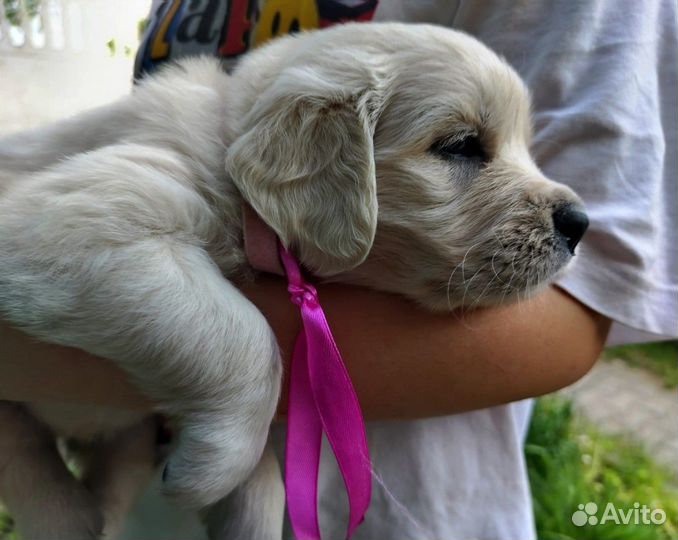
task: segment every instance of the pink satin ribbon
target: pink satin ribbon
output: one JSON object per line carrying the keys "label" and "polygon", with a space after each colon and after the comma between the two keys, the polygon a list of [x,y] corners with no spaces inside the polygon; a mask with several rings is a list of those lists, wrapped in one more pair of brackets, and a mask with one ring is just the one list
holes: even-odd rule
{"label": "pink satin ribbon", "polygon": [[324,431],[334,453],[345,484],[349,502],[349,518],[347,538],[351,537],[356,528],[363,520],[371,499],[371,466],[364,422],[357,397],[322,309],[315,288],[304,280],[298,265],[293,256],[280,245],[279,254],[287,275],[289,291],[293,302],[301,308],[302,330],[297,339],[293,355],[290,376],[285,478],[288,513],[295,536],[300,540],[320,539],[317,504],[318,474],[322,437]]}

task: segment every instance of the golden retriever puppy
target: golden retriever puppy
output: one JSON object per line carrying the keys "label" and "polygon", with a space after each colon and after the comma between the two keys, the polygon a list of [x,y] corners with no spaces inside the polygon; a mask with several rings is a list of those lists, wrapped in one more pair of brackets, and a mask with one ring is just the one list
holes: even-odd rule
{"label": "golden retriever puppy", "polygon": [[[211,528],[213,536],[272,538],[280,535],[283,503],[276,465],[270,455],[260,462],[280,390],[281,368],[276,339],[263,316],[233,284],[253,275],[243,250],[241,206],[249,204],[316,278],[362,285],[401,294],[435,311],[494,304],[539,290],[567,263],[588,222],[573,191],[544,177],[529,156],[530,131],[529,98],[522,81],[500,58],[470,36],[432,25],[350,24],[280,39],[248,55],[231,76],[223,72],[217,59],[188,59],[151,76],[121,101],[47,127],[0,140],[0,318],[41,340],[81,349],[116,362],[151,400],[176,423],[177,437],[163,473],[165,491],[196,508],[211,505],[241,486],[217,507],[233,515]],[[0,407],[0,491],[26,537],[89,538],[113,534],[129,503],[120,502],[148,478],[134,464],[151,463],[151,437],[130,436],[130,429],[149,434],[149,422],[137,415],[84,407],[4,404]],[[55,434],[98,441],[99,463],[81,484],[67,472],[53,442]]]}

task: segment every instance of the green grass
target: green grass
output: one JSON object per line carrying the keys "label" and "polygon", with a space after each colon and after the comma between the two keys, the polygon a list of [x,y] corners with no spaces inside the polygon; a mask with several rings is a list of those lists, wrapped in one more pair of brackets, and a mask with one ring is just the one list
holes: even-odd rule
{"label": "green grass", "polygon": [[603,359],[613,359],[618,358],[623,360],[631,365],[651,371],[660,377],[667,388],[674,388],[678,386],[678,340],[661,342],[638,345],[631,345],[608,348],[603,352]]}
{"label": "green grass", "polygon": [[[563,398],[548,396],[537,402],[525,449],[531,486],[538,537],[543,540],[570,539],[594,540],[603,539],[627,540],[672,539],[677,538],[678,516],[678,492],[673,474],[657,465],[637,446],[622,438],[604,435],[573,417],[571,403]],[[609,521],[593,525],[575,526],[572,521],[572,515],[579,505],[594,501],[599,509],[597,515],[600,519],[608,502],[621,509],[632,509],[635,502],[653,508],[660,508],[666,512],[667,520],[663,525],[645,524],[618,525]]]}
{"label": "green grass", "polygon": [[13,521],[8,514],[4,512],[2,505],[0,503],[0,539],[5,540],[13,540],[17,538],[16,534],[14,531]]}

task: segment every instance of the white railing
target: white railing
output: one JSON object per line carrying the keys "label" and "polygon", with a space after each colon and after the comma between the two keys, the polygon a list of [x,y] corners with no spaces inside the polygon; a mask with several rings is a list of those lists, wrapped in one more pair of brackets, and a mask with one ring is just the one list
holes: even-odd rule
{"label": "white railing", "polygon": [[20,50],[24,51],[33,50],[60,50],[69,49],[75,51],[82,50],[84,44],[81,7],[79,3],[59,0],[0,0],[0,49],[7,50]]}
{"label": "white railing", "polygon": [[121,45],[136,47],[138,22],[147,14],[151,1],[147,0],[0,0],[0,52],[59,51],[78,52],[105,49],[107,41],[114,39]]}
{"label": "white railing", "polygon": [[139,21],[147,15],[152,0],[0,0],[0,134],[27,128],[69,115],[81,110],[109,102],[130,91],[133,57],[138,43],[137,30]]}

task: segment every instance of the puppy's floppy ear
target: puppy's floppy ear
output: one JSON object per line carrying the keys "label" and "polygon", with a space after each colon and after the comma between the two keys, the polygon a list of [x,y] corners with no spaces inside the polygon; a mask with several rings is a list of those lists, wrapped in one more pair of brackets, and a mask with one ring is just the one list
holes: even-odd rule
{"label": "puppy's floppy ear", "polygon": [[372,137],[381,101],[378,82],[373,71],[355,62],[351,69],[295,67],[284,70],[278,78],[258,99],[244,121],[244,132],[228,150],[227,169],[241,193],[263,219],[277,234],[286,247],[292,247],[306,266],[317,275],[327,276],[354,268],[365,259],[373,243],[377,219],[376,181]]}

